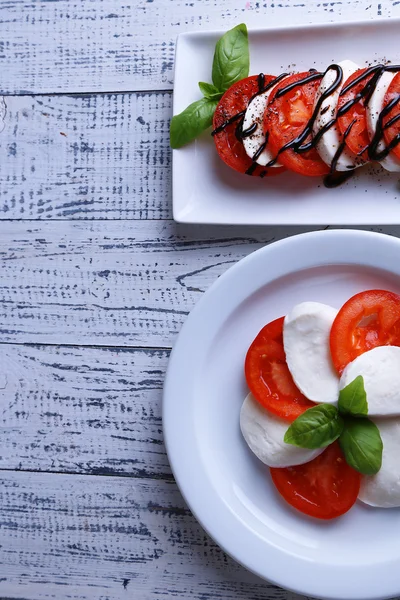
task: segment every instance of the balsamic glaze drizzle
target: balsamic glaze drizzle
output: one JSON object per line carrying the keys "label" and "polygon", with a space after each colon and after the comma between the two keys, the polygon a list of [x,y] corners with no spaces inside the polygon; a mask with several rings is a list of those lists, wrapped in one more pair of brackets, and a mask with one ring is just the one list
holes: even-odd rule
{"label": "balsamic glaze drizzle", "polygon": [[315,106],[312,114],[303,131],[295,138],[283,146],[278,152],[275,158],[270,161],[266,166],[270,167],[277,163],[280,154],[289,149],[291,149],[298,154],[306,152],[315,147],[318,142],[326,131],[334,124],[335,120],[333,119],[328,123],[308,142],[306,142],[307,138],[311,136],[312,132],[313,126],[323,103],[340,85],[343,79],[343,71],[340,65],[331,64],[324,73],[314,73],[279,90],[274,98],[280,97],[297,87],[318,79],[322,79],[329,70],[334,70],[336,73],[336,78],[328,88],[321,95]]}
{"label": "balsamic glaze drizzle", "polygon": [[[231,124],[236,121],[241,120],[238,124],[235,131],[237,139],[242,139],[252,134],[256,129],[252,130],[249,134],[249,128],[243,131],[242,128],[244,118],[246,110],[244,110],[234,115],[225,121],[219,126],[210,133],[213,137],[222,131]],[[265,86],[265,75],[262,73],[260,73],[257,80],[258,84],[258,91],[250,98],[249,103],[257,96],[267,91],[282,80],[283,78],[288,76],[288,73],[283,73],[272,80]]]}
{"label": "balsamic glaze drizzle", "polygon": [[397,115],[393,117],[387,122],[383,128],[385,130],[389,128],[389,127],[395,123],[400,120],[400,114]]}
{"label": "balsamic glaze drizzle", "polygon": [[214,136],[222,131],[228,126],[242,117],[244,117],[246,111],[244,110],[243,110],[230,118],[215,129],[211,132],[211,135]]}
{"label": "balsamic glaze drizzle", "polygon": [[257,128],[257,123],[253,123],[250,127],[244,130],[242,127],[240,134],[238,131],[238,135],[240,136],[240,139],[243,139],[250,136],[254,133]]}
{"label": "balsamic glaze drizzle", "polygon": [[[316,146],[326,132],[336,123],[338,118],[347,113],[355,105],[362,99],[367,106],[379,81],[385,71],[394,72],[400,72],[400,65],[391,65],[387,66],[379,64],[369,68],[344,87],[338,96],[343,97],[347,92],[367,79],[370,79],[354,97],[337,110],[336,115],[312,137],[312,130],[318,115],[324,115],[329,109],[329,105],[320,110],[324,101],[337,90],[343,79],[343,71],[339,64],[331,64],[324,73],[319,72],[314,69],[309,69],[309,75],[282,88],[276,93],[275,98],[279,98],[298,87],[323,78],[329,70],[336,71],[335,81],[321,95],[315,106],[312,114],[304,129],[297,137],[286,144],[279,150],[275,158],[266,165],[266,169],[261,172],[260,177],[264,177],[267,173],[267,169],[277,163],[280,154],[289,149],[299,154],[309,151]],[[400,113],[383,125],[383,120],[400,102],[400,93],[381,112],[379,116],[375,134],[370,144],[357,153],[360,157],[366,150],[370,159],[379,161],[385,158],[400,142],[400,133],[395,136],[388,145],[381,149],[379,147],[383,139],[384,131],[400,120]],[[345,142],[357,119],[354,119],[347,128],[332,161],[330,173],[324,179],[325,187],[335,187],[347,179],[353,174],[354,168],[348,167],[350,171],[337,172],[336,168],[341,155],[345,148]],[[228,119],[218,127],[212,131],[211,135],[215,136],[231,124],[238,121],[235,131],[236,137],[241,141],[245,138],[251,136],[257,128],[256,122],[243,131],[243,125],[246,109]],[[260,73],[257,80],[258,86],[258,92],[251,97],[249,104],[258,95],[268,91],[289,74],[283,73],[265,85],[265,75]],[[256,152],[252,158],[252,163],[245,173],[251,176],[258,166],[256,162],[268,143],[268,134],[265,141]],[[311,141],[306,141],[311,135]]]}
{"label": "balsamic glaze drizzle", "polygon": [[355,118],[349,125],[344,132],[342,140],[337,149],[333,158],[331,165],[330,173],[324,177],[324,183],[325,187],[331,188],[336,187],[348,179],[352,176],[354,172],[354,168],[349,167],[352,170],[346,171],[337,171],[336,168],[339,160],[345,148],[346,144],[346,140],[356,122]]}
{"label": "balsamic glaze drizzle", "polygon": [[379,145],[383,138],[384,131],[383,120],[400,101],[400,93],[397,97],[393,98],[381,112],[379,116],[374,136],[368,148],[368,155],[371,160],[382,160],[388,156],[389,152],[395,148],[400,142],[400,134],[397,134],[388,145],[384,145],[383,149],[379,151]]}
{"label": "balsamic glaze drizzle", "polygon": [[252,162],[252,163],[248,169],[245,172],[246,175],[252,175],[256,169],[258,165],[256,162]]}
{"label": "balsamic glaze drizzle", "polygon": [[[281,97],[287,93],[300,86],[319,79],[323,79],[324,73],[316,72],[312,72],[311,74],[304,78],[280,89],[275,96],[277,98]],[[332,67],[328,67],[328,69],[330,68]]]}
{"label": "balsamic glaze drizzle", "polygon": [[263,144],[261,144],[257,151],[255,153],[252,158],[253,162],[256,162],[264,150],[267,144],[267,139],[266,139]]}

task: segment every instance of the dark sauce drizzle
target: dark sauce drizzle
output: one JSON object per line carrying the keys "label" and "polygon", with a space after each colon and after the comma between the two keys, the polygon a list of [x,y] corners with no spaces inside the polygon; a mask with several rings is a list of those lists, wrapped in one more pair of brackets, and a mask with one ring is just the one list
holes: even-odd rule
{"label": "dark sauce drizzle", "polygon": [[252,175],[256,169],[258,165],[256,162],[253,162],[250,166],[245,172],[246,175]]}
{"label": "dark sauce drizzle", "polygon": [[335,153],[331,166],[330,173],[324,177],[324,183],[325,187],[330,188],[337,187],[343,183],[353,175],[354,169],[350,167],[351,170],[347,171],[336,171],[337,164],[340,157],[345,148],[346,144],[346,140],[352,129],[356,121],[355,118],[349,125],[346,129],[343,135],[343,138]]}
{"label": "dark sauce drizzle", "polygon": [[218,127],[211,132],[211,135],[214,136],[219,133],[223,131],[226,127],[243,117],[244,117],[246,111],[245,110],[236,114],[227,120]]}
{"label": "dark sauce drizzle", "polygon": [[313,126],[321,108],[322,104],[340,85],[343,79],[343,69],[338,65],[330,65],[325,73],[313,73],[304,78],[278,90],[276,97],[281,97],[295,88],[313,81],[323,78],[326,72],[332,69],[336,72],[336,77],[334,81],[320,97],[314,108],[313,112],[303,131],[295,138],[283,146],[278,152],[277,156],[265,166],[273,166],[278,160],[280,154],[289,149],[291,149],[297,153],[304,153],[315,147],[322,136],[332,125],[330,122],[321,129],[316,136],[306,143],[306,140],[312,133]]}
{"label": "dark sauce drizzle", "polygon": [[[339,95],[343,96],[350,90],[373,75],[354,98],[346,103],[337,111],[336,116],[323,126],[310,141],[306,142],[307,138],[312,135],[312,131],[315,121],[319,114],[324,115],[329,109],[329,105],[320,110],[324,101],[337,90],[343,79],[343,71],[340,65],[332,64],[322,73],[310,68],[308,75],[302,79],[280,89],[276,94],[276,98],[281,97],[295,88],[323,78],[328,71],[332,70],[336,71],[336,78],[329,87],[320,97],[314,108],[313,112],[303,131],[295,138],[283,146],[260,174],[260,177],[265,177],[268,168],[276,164],[280,154],[289,149],[299,154],[309,151],[316,146],[323,136],[337,121],[342,116],[361,100],[367,106],[381,77],[385,71],[394,72],[400,72],[400,65],[394,65],[386,66],[379,64],[369,68],[342,89]],[[383,127],[383,120],[400,102],[400,93],[381,112],[379,116],[375,134],[370,144],[357,153],[360,157],[366,150],[370,159],[379,161],[385,158],[400,142],[400,134],[396,135],[390,143],[380,150],[378,148],[383,138],[384,131],[400,119],[400,114],[393,117]],[[330,172],[324,179],[325,186],[330,188],[338,186],[352,176],[355,168],[349,167],[349,171],[337,172],[336,168],[341,155],[345,149],[345,142],[357,120],[353,120],[347,128],[332,161]],[[243,130],[243,125],[246,109],[233,116],[212,131],[211,135],[215,136],[231,124],[238,121],[235,131],[236,138],[241,141],[254,133],[257,128],[257,123],[253,123],[249,128]],[[251,97],[249,104],[255,97],[271,88],[289,74],[283,73],[275,78],[265,86],[265,75],[261,72],[258,77],[258,92]],[[268,134],[265,141],[256,152],[252,158],[252,163],[245,173],[252,176],[258,165],[256,162],[268,143]]]}
{"label": "dark sauce drizzle", "polygon": [[[397,97],[393,98],[381,112],[378,118],[375,134],[368,148],[368,155],[371,160],[381,160],[387,157],[390,151],[394,149],[400,142],[400,134],[397,134],[388,145],[384,145],[383,149],[379,151],[378,147],[383,137],[384,131],[383,120],[400,101],[400,94]],[[400,115],[399,115],[391,119],[393,123]]]}
{"label": "dark sauce drizzle", "polygon": [[[250,104],[255,97],[264,93],[270,89],[275,85],[282,79],[287,76],[286,72],[277,77],[272,80],[269,84],[265,85],[265,75],[262,73],[260,73],[257,80],[258,84],[258,92],[251,97],[249,103]],[[248,129],[243,130],[244,115],[239,121],[235,130],[236,138],[240,141],[254,133],[258,127],[257,123],[253,123]],[[250,173],[251,174],[254,172],[254,168]],[[258,154],[257,158],[260,156]]]}
{"label": "dark sauce drizzle", "polygon": [[[233,123],[238,122],[235,129],[236,138],[240,141],[253,134],[256,130],[258,125],[254,123],[247,129],[243,130],[243,125],[246,109],[232,116],[211,132],[211,135],[214,136],[223,131],[227,127]],[[257,80],[258,90],[249,100],[249,104],[255,97],[264,93],[280,82],[283,78],[287,77],[288,73],[283,73],[272,80],[265,86],[265,75],[260,73]],[[266,147],[267,141],[257,151],[252,163],[245,173],[249,175],[253,174],[257,167],[256,161]],[[260,174],[261,178],[266,177],[267,171],[265,168]]]}

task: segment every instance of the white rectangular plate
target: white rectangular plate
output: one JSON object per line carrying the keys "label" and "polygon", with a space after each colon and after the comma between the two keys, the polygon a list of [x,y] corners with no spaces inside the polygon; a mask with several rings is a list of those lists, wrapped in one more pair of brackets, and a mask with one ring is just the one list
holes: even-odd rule
{"label": "white rectangular plate", "polygon": [[[196,141],[181,149],[173,151],[173,216],[177,222],[219,224],[396,224],[400,224],[400,174],[391,174],[376,166],[364,167],[350,180],[338,188],[326,189],[321,178],[302,177],[291,173],[264,179],[238,174],[226,166],[218,157],[209,130]],[[284,71],[302,71],[313,67],[323,71],[332,62],[350,59],[362,66],[375,62],[390,61],[396,64],[400,62],[399,37],[400,19],[373,21],[255,30],[249,32],[251,66],[250,74],[266,73],[277,75]],[[174,94],[174,114],[181,112],[188,105],[201,97],[198,86],[198,81],[210,81],[213,55],[216,41],[225,31],[180,34],[177,43]]]}

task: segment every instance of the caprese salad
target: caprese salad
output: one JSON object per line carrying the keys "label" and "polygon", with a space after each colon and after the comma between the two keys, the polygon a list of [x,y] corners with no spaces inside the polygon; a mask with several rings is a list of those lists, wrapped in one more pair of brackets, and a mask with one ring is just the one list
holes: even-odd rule
{"label": "caprese salad", "polygon": [[371,161],[379,162],[388,171],[400,172],[400,65],[378,64],[364,68],[350,60],[329,65],[325,71],[310,70],[302,73],[262,74],[248,76],[249,66],[247,30],[245,25],[240,25],[228,32],[218,41],[215,52],[212,73],[213,84],[199,83],[205,98],[192,104],[182,113],[173,117],[171,124],[171,147],[177,148],[192,140],[203,130],[212,124],[212,134],[218,154],[227,165],[237,171],[262,178],[279,174],[287,170],[308,176],[324,176],[325,185],[332,188],[352,175],[357,168]]}
{"label": "caprese salad", "polygon": [[273,321],[262,328],[248,349],[245,361],[245,375],[250,392],[244,401],[240,415],[240,425],[243,436],[252,452],[265,464],[269,466],[272,480],[278,491],[289,504],[305,514],[322,519],[331,519],[346,513],[358,499],[371,506],[387,508],[400,506],[400,296],[385,290],[370,290],[354,295],[339,310],[318,302],[304,302],[295,306],[289,314]]}

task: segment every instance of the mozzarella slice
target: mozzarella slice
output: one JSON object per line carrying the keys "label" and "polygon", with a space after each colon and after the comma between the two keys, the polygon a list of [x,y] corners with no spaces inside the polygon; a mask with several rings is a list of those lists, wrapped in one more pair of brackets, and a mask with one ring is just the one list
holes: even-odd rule
{"label": "mozzarella slice", "polygon": [[[329,95],[322,103],[313,127],[313,134],[314,136],[327,124],[336,117],[338,100],[340,92],[345,82],[353,73],[359,69],[358,65],[351,61],[346,60],[338,63],[343,71],[343,78],[341,83],[334,92]],[[337,151],[342,141],[343,137],[337,124],[335,124],[324,133],[317,145],[317,151],[324,162],[329,166],[331,166]],[[345,147],[341,153],[335,168],[336,171],[348,171],[364,164],[364,161]],[[337,72],[332,69],[327,71],[322,80],[318,91],[315,98],[315,106],[323,93],[327,91],[334,82],[337,76]]]}
{"label": "mozzarella slice", "polygon": [[382,346],[373,349],[359,356],[346,367],[342,374],[340,381],[340,390],[360,375],[363,377],[365,390],[367,395],[368,409],[368,415],[379,416],[400,415],[400,347],[394,346]]}
{"label": "mozzarella slice", "polygon": [[339,378],[335,370],[331,359],[329,342],[331,326],[337,314],[337,310],[324,304],[313,302],[305,302],[295,306],[293,310],[285,317],[283,331],[284,348],[288,367],[297,386],[308,399],[318,403],[337,403],[339,391]]}
{"label": "mozzarella slice", "polygon": [[358,498],[363,502],[372,506],[387,508],[400,506],[400,419],[375,419],[374,421],[379,429],[383,444],[382,466],[379,472],[373,476],[366,476],[362,478],[360,491]]}
{"label": "mozzarella slice", "polygon": [[[270,95],[276,86],[274,86],[263,93],[256,95],[250,103],[246,111],[243,123],[243,131],[250,128],[255,123],[257,126],[254,132],[250,135],[243,138],[243,145],[248,156],[252,159],[259,150],[261,146],[265,143],[265,137],[263,127],[264,114],[267,106]],[[275,158],[267,146],[256,160],[259,165],[265,166]],[[282,163],[276,162],[272,167],[281,167]],[[281,83],[282,79],[278,82]]]}
{"label": "mozzarella slice", "polygon": [[[366,108],[367,126],[371,141],[376,131],[379,116],[384,107],[384,98],[389,86],[396,74],[396,73],[387,72],[385,71],[380,78]],[[400,172],[400,161],[392,151],[387,157],[380,161],[380,164],[387,170],[393,172]],[[382,151],[386,146],[383,140],[378,144],[378,151]]]}
{"label": "mozzarella slice", "polygon": [[252,452],[265,464],[271,467],[277,467],[282,468],[306,463],[312,460],[322,453],[323,449],[312,450],[301,448],[288,444],[283,441],[285,433],[290,425],[289,423],[271,414],[256,401],[252,394],[249,394],[243,403],[240,415],[240,427],[244,438]]}

